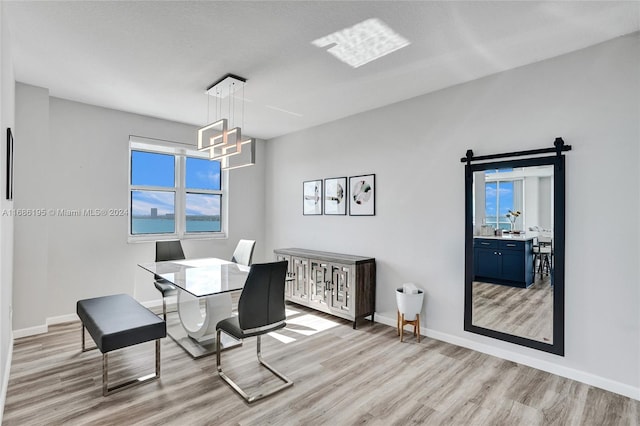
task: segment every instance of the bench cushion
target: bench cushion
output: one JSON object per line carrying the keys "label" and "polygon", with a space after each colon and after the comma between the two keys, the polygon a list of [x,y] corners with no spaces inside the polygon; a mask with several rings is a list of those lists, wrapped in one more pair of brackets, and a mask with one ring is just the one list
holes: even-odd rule
{"label": "bench cushion", "polygon": [[130,296],[125,294],[112,295],[77,301],[77,313],[86,329],[92,337],[100,351],[104,353],[125,347],[161,338],[166,337],[166,323],[161,319]]}

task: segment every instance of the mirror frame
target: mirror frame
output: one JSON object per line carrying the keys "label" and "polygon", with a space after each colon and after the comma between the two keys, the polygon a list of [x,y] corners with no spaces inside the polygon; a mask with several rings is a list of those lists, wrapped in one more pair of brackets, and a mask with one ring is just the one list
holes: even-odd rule
{"label": "mirror frame", "polygon": [[[564,313],[565,245],[565,157],[559,153],[555,156],[550,156],[487,162],[475,164],[468,162],[465,166],[465,292],[464,315],[464,330],[470,332],[559,355],[564,357]],[[553,340],[551,344],[498,331],[474,325],[472,324],[473,299],[472,295],[473,267],[473,173],[479,171],[493,169],[537,166],[553,165],[554,171],[554,214],[554,242],[553,331]]]}

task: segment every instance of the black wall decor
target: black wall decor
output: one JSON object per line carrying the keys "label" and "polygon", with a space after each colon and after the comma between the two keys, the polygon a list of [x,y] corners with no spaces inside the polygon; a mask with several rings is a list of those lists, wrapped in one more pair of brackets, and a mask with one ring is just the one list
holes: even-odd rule
{"label": "black wall decor", "polygon": [[14,144],[12,132],[10,128],[7,128],[7,133],[6,164],[6,200],[13,200],[13,144]]}

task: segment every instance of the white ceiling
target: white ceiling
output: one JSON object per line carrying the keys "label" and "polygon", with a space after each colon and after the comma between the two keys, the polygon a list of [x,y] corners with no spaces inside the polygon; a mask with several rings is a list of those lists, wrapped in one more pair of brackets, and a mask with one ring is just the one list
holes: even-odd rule
{"label": "white ceiling", "polygon": [[[208,1],[26,2],[2,1],[11,34],[16,80],[48,88],[52,96],[201,126],[216,117],[212,112],[207,118],[208,98],[204,89],[229,72],[247,78],[243,134],[268,139],[495,73],[555,56],[640,30],[640,2],[505,2],[255,1]],[[380,19],[412,44],[355,70],[311,43],[321,37],[371,18]]]}

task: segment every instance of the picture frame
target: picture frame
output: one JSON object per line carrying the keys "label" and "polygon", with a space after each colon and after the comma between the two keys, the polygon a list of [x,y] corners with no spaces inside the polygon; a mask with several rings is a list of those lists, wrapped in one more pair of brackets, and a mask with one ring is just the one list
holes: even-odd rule
{"label": "picture frame", "polygon": [[348,190],[347,183],[347,177],[340,177],[336,178],[326,178],[324,181],[324,215],[346,215],[347,211]]}
{"label": "picture frame", "polygon": [[349,214],[352,216],[371,216],[375,215],[375,174],[353,176],[349,177]]}
{"label": "picture frame", "polygon": [[321,178],[317,180],[305,181],[303,183],[303,215],[322,215],[322,206],[323,182]]}
{"label": "picture frame", "polygon": [[6,156],[6,200],[13,200],[13,160],[14,142],[12,133],[11,128],[7,128],[7,134],[6,143],[7,141]]}

